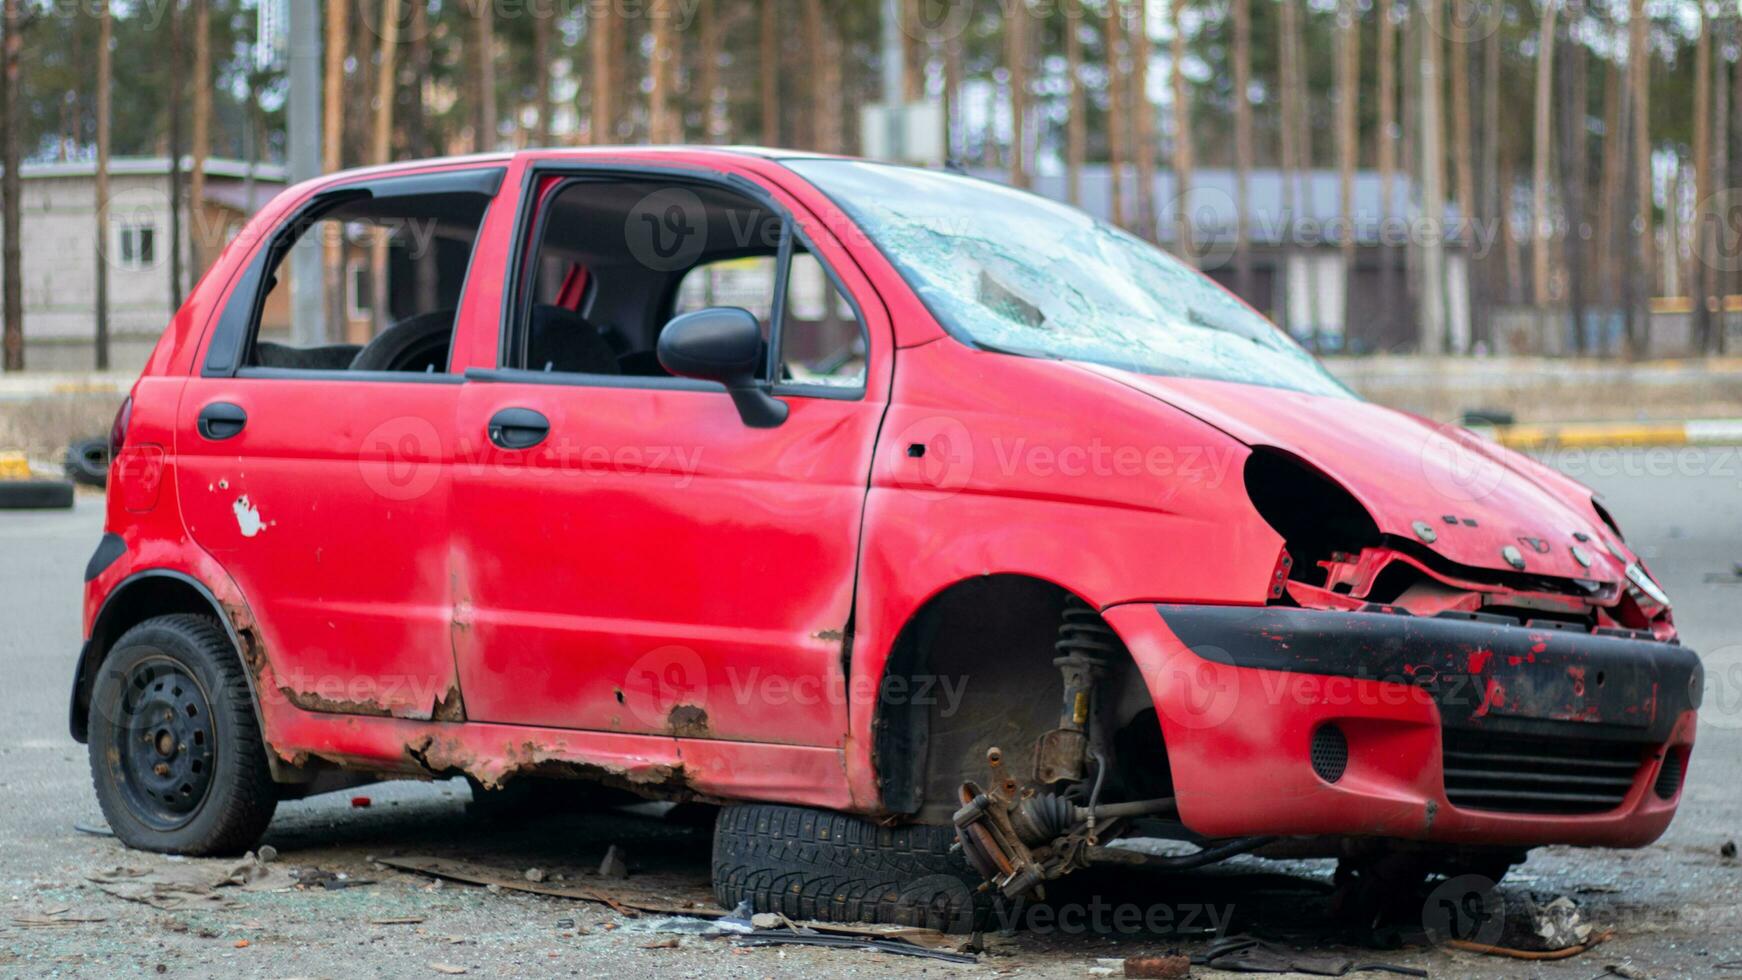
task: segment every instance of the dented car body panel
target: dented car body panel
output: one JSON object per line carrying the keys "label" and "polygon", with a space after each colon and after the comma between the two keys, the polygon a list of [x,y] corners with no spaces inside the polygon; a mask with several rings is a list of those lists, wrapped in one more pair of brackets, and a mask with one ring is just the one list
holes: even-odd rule
{"label": "dented car body panel", "polygon": [[[968,342],[942,321],[896,259],[831,196],[775,153],[676,149],[525,152],[339,174],[285,191],[228,246],[169,326],[132,394],[105,527],[122,545],[85,587],[86,646],[72,691],[75,736],[107,643],[150,609],[204,610],[226,622],[247,668],[275,776],[287,782],[322,766],[417,778],[466,774],[488,787],[529,775],[592,778],[657,797],[780,801],[911,820],[920,790],[892,791],[892,771],[926,767],[925,740],[890,739],[892,680],[908,695],[945,672],[924,646],[927,614],[966,583],[1018,577],[1098,611],[1129,653],[1135,681],[1104,696],[1123,724],[1148,725],[1164,760],[1123,759],[1169,772],[1181,823],[1203,837],[1346,835],[1482,844],[1646,844],[1668,826],[1680,787],[1659,793],[1669,758],[1684,766],[1694,737],[1699,661],[1676,645],[1668,602],[1584,488],[1458,432],[1342,396],[1225,380],[1173,377]],[[863,383],[848,393],[763,383],[786,413],[776,426],[748,426],[719,385],[554,376],[511,362],[513,312],[538,216],[568,176],[604,181],[665,181],[711,194],[735,193],[782,221],[781,257],[803,244],[852,306],[862,334]],[[496,171],[457,302],[445,368],[404,376],[213,369],[213,352],[260,256],[297,214],[346,188],[395,178]],[[1446,752],[1468,732],[1551,744],[1622,743],[1639,758],[1619,777],[1596,778],[1617,801],[1592,812],[1561,799],[1548,813],[1467,795]],[[514,409],[537,414],[551,437],[529,448],[503,444],[491,421]],[[1332,781],[1311,764],[1317,733],[1337,726],[1347,767]],[[1348,541],[1302,538],[1319,502],[1348,515]],[[1289,514],[1278,472],[1313,482],[1304,513]],[[239,431],[212,431],[213,405],[240,413]],[[163,583],[195,583],[197,604]]]}

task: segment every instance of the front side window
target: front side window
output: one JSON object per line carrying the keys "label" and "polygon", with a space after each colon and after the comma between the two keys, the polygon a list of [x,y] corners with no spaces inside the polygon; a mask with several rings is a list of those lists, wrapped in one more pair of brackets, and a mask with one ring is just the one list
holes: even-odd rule
{"label": "front side window", "polygon": [[668,378],[656,355],[659,333],[674,316],[711,307],[737,307],[759,320],[780,383],[862,390],[865,377],[865,340],[859,317],[834,277],[797,236],[785,215],[739,191],[704,183],[650,178],[555,178],[532,225],[536,248],[525,265],[526,280],[504,347],[503,367],[538,372]]}
{"label": "front side window", "polygon": [[1016,354],[1099,363],[1143,373],[1244,382],[1341,397],[1354,397],[1292,339],[1213,282],[1149,244],[1065,205],[989,182],[951,174],[856,161],[819,159],[788,161],[787,165],[821,189],[881,248],[941,324],[955,337],[982,347]]}

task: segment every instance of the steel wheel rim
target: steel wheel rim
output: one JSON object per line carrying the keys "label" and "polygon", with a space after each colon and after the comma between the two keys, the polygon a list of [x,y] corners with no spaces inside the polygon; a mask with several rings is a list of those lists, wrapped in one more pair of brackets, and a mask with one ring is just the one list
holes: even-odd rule
{"label": "steel wheel rim", "polygon": [[172,830],[185,825],[197,815],[210,792],[218,758],[214,720],[205,688],[184,665],[165,657],[154,657],[137,663],[125,676],[114,723],[115,751],[112,761],[120,791],[133,815],[155,830]]}

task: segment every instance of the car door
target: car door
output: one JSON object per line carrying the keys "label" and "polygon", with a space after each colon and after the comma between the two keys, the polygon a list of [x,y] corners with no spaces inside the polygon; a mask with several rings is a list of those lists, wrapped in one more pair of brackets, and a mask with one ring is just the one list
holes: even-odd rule
{"label": "car door", "polygon": [[[462,377],[448,367],[443,326],[451,330],[470,250],[503,171],[474,169],[400,178],[378,178],[321,192],[266,238],[227,299],[178,408],[176,481],[188,533],[223,565],[249,604],[273,678],[262,696],[281,697],[306,710],[444,720],[463,717],[452,651],[453,620],[449,561],[450,465]],[[296,344],[288,336],[290,262],[282,261],[294,239],[364,227],[380,233],[388,289],[376,291],[353,275],[337,279],[348,309],[343,325],[320,320],[320,342]],[[338,245],[338,256],[372,261],[373,243]],[[421,213],[430,216],[430,238],[414,247],[410,223]],[[367,306],[372,297],[389,299],[378,317]]]}
{"label": "car door", "polygon": [[[873,448],[885,405],[890,367],[886,314],[837,242],[781,192],[751,181],[696,175],[653,190],[635,206],[668,221],[670,200],[755,186],[757,205],[783,217],[781,258],[800,246],[815,255],[841,310],[850,303],[860,331],[858,383],[832,386],[795,378],[770,390],[790,407],[783,423],[770,429],[747,426],[721,386],[678,378],[523,369],[505,340],[501,360],[469,370],[457,420],[462,446],[454,480],[459,588],[475,632],[458,665],[471,718],[492,721],[606,731],[822,746],[838,746],[846,730],[846,683],[860,519]],[[620,284],[666,260],[645,252],[635,270],[613,266],[607,254],[589,275],[600,286],[588,315],[634,317],[639,295]],[[538,247],[539,210],[561,199],[548,185],[564,173],[534,170],[527,179],[516,242]],[[612,212],[601,224],[624,231],[632,250],[642,214]],[[646,307],[668,315],[671,308],[651,285]],[[627,371],[652,353],[644,350],[623,355]]]}

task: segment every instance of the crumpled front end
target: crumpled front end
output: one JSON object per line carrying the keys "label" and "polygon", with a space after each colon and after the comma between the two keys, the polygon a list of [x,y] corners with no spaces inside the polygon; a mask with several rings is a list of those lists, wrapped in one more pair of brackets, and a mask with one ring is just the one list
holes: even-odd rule
{"label": "crumpled front end", "polygon": [[1140,667],[1158,710],[1182,823],[1207,838],[1322,835],[1383,837],[1457,844],[1642,846],[1659,837],[1674,815],[1694,734],[1704,675],[1693,652],[1638,632],[1561,629],[1454,610],[1419,616],[1394,607],[1341,611],[1290,608],[1132,604],[1105,611]]}

